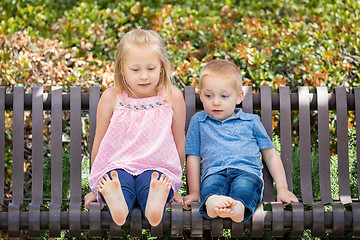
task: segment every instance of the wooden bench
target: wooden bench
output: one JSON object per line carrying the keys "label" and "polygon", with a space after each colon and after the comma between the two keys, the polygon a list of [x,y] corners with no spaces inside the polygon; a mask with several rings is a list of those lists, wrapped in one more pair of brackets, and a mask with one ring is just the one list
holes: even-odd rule
{"label": "wooden bench", "polygon": [[[337,87],[334,93],[328,93],[327,88],[321,87],[317,88],[315,93],[309,93],[309,87],[299,87],[297,93],[291,93],[289,87],[280,87],[278,93],[272,93],[271,87],[261,87],[259,93],[253,93],[251,87],[244,87],[245,95],[242,107],[245,112],[260,113],[261,119],[269,135],[273,133],[272,119],[275,112],[279,116],[280,124],[276,129],[280,131],[281,156],[286,172],[290,190],[299,182],[293,182],[294,177],[300,175],[301,194],[296,195],[301,201],[284,209],[282,204],[274,202],[274,187],[267,169],[263,170],[265,183],[264,202],[260,204],[251,220],[245,223],[235,223],[228,219],[206,220],[198,214],[199,204],[194,204],[192,211],[184,211],[180,204],[172,204],[171,210],[165,213],[163,222],[157,227],[151,227],[138,208],[132,210],[130,219],[123,227],[118,227],[111,221],[109,213],[105,210],[101,211],[98,203],[90,204],[90,211],[83,211],[81,185],[82,138],[81,131],[83,126],[81,114],[85,112],[89,113],[89,153],[95,132],[97,103],[100,97],[100,87],[90,87],[89,93],[82,93],[80,87],[72,87],[70,93],[63,93],[62,88],[53,87],[51,94],[43,93],[42,87],[34,87],[31,93],[24,93],[23,87],[15,87],[12,93],[6,93],[4,87],[0,87],[0,229],[10,237],[20,237],[20,230],[26,230],[28,237],[39,237],[42,230],[49,230],[49,237],[59,237],[62,230],[69,230],[69,235],[75,237],[80,236],[83,230],[89,230],[89,237],[101,237],[101,230],[108,230],[113,237],[120,236],[123,229],[129,230],[131,237],[142,237],[142,229],[151,229],[152,236],[163,236],[163,231],[170,231],[171,237],[182,237],[186,230],[193,237],[201,237],[206,230],[213,237],[221,237],[224,229],[231,229],[231,237],[242,237],[245,230],[250,230],[253,237],[264,237],[264,230],[270,230],[273,237],[282,237],[286,234],[293,236],[302,236],[305,229],[310,229],[313,236],[320,237],[330,231],[332,237],[342,237],[346,235],[360,237],[360,205],[358,196],[360,185],[355,193],[351,193],[349,181],[348,112],[355,111],[357,124],[360,120],[360,88],[354,88],[353,93],[347,93],[345,88]],[[24,135],[24,116],[26,111],[31,111],[31,165],[31,198],[24,197]],[[5,147],[5,112],[13,114],[13,123],[12,146],[13,151],[12,180],[4,179],[5,169],[4,151]],[[62,136],[66,128],[70,128],[70,198],[63,198],[61,189],[65,180],[62,175],[63,145]],[[44,148],[50,148],[51,156],[51,198],[44,197],[43,180]],[[202,108],[200,100],[193,87],[185,87],[184,93],[186,101],[187,115],[187,125],[194,112]],[[330,156],[338,154],[339,199],[332,198],[330,171]],[[336,113],[336,148],[330,152],[329,120],[331,113]],[[312,172],[311,150],[314,142],[318,149],[319,179],[312,179]],[[51,127],[50,146],[44,146],[44,124],[43,111],[51,115]],[[295,136],[299,144],[300,153],[298,159],[293,160],[293,149],[292,140]],[[319,182],[320,198],[314,196],[312,182]],[[292,161],[299,161],[300,172],[292,172]],[[4,197],[5,186],[12,186],[11,197]],[[70,111],[70,121],[63,120],[63,112]],[[360,138],[360,128],[357,126],[356,141]],[[360,176],[360,163],[357,167],[357,182]],[[299,123],[295,130],[292,125],[294,119]],[[360,146],[357,146],[357,160],[360,155]],[[68,207],[62,210],[64,204]],[[311,126],[318,126],[315,130]]]}

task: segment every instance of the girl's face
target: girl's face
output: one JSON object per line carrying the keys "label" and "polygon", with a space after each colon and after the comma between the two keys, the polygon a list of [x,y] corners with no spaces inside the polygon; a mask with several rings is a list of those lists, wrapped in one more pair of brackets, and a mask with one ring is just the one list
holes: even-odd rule
{"label": "girl's face", "polygon": [[153,48],[148,45],[133,45],[128,51],[125,57],[124,70],[124,75],[127,83],[131,91],[128,93],[130,97],[135,98],[141,98],[152,97],[157,95],[157,87],[159,82],[161,69],[161,62],[158,54]]}

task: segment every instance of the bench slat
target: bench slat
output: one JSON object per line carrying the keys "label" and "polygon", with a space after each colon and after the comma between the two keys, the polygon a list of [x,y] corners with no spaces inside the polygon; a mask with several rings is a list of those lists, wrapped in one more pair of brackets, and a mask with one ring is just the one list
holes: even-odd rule
{"label": "bench slat", "polygon": [[40,205],[43,201],[43,87],[33,87],[32,90],[33,94],[32,95],[32,196],[32,200],[29,206],[29,237],[36,237],[40,235]]}
{"label": "bench slat", "polygon": [[185,128],[185,132],[187,132],[190,122],[192,116],[195,114],[196,110],[196,104],[195,87],[193,86],[188,86],[184,88],[184,96],[186,104],[186,119]]}
{"label": "bench slat", "polygon": [[81,211],[80,207],[81,199],[81,87],[71,87],[70,92],[70,194],[69,217],[69,232],[71,237],[81,237]]}
{"label": "bench slat", "polygon": [[60,237],[61,222],[60,213],[60,209],[62,202],[62,88],[57,86],[52,86],[51,103],[51,201],[49,205],[49,237]]}
{"label": "bench slat", "polygon": [[300,169],[301,191],[301,195],[303,203],[308,204],[313,202],[312,180],[311,171],[311,163],[310,130],[310,98],[309,91],[308,87],[298,87],[299,112],[299,127],[300,149]]}
{"label": "bench slat", "polygon": [[5,187],[4,183],[5,171],[5,87],[1,86],[0,87],[0,205],[2,205],[4,201],[4,193]]}
{"label": "bench slat", "polygon": [[242,103],[242,110],[246,113],[253,113],[253,100],[252,87],[250,86],[243,86],[244,96]]}
{"label": "bench slat", "polygon": [[328,94],[327,87],[317,87],[317,92],[318,114],[318,140],[319,166],[320,188],[321,200],[323,204],[332,203],[331,189],[330,166],[330,152],[329,123],[328,125],[329,119]]}
{"label": "bench slat", "polygon": [[348,125],[347,102],[346,89],[343,87],[335,87],[336,100],[336,104],[337,126],[337,142],[338,164],[339,190],[340,196],[340,200],[343,204],[352,203],[350,190],[349,169],[349,165],[348,142]]}
{"label": "bench slat", "polygon": [[[91,88],[90,86],[89,101],[89,148],[90,158],[91,160],[91,155],[93,143],[95,135],[96,127],[96,119],[97,107],[100,97],[100,87],[96,86],[97,87],[92,86]],[[90,164],[90,170],[91,168],[91,162]]]}
{"label": "bench slat", "polygon": [[284,87],[279,87],[280,109],[280,133],[281,153],[281,157],[285,172],[288,185],[288,189],[291,191],[293,190],[292,175],[292,150],[291,127],[291,112],[290,89],[288,86]]}
{"label": "bench slat", "polygon": [[13,204],[22,204],[24,195],[24,87],[14,87],[14,95],[13,104],[14,102],[13,111],[13,150],[14,148],[13,155],[13,185],[12,192],[13,196],[12,201]]}
{"label": "bench slat", "polygon": [[[271,87],[269,86],[261,86],[260,88],[261,106],[261,120],[267,133],[270,138],[271,140],[272,138],[272,110],[271,91]],[[264,201],[269,202],[271,202],[275,200],[273,188],[273,180],[265,163],[264,161],[263,163],[264,167],[263,170],[264,190],[263,197]]]}
{"label": "bench slat", "polygon": [[[359,143],[360,139],[360,87],[356,87],[355,89],[354,87],[355,103],[355,112],[356,130],[356,142]],[[356,144],[357,154],[357,173],[358,187],[359,201],[360,199],[360,157],[360,144]]]}
{"label": "bench slat", "polygon": [[33,102],[32,117],[32,203],[37,204],[42,204],[43,200],[43,94],[42,96],[43,91],[43,87],[33,87],[33,99],[32,104]]}

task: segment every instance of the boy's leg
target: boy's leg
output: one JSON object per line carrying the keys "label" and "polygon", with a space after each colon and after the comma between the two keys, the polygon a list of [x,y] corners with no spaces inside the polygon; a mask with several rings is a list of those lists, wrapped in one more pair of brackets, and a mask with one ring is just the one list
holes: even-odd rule
{"label": "boy's leg", "polygon": [[97,188],[103,201],[107,204],[111,216],[113,220],[117,225],[122,226],[126,221],[127,217],[132,209],[134,205],[136,199],[135,194],[135,186],[133,177],[130,174],[123,170],[113,170],[105,174],[100,180],[97,186]]}
{"label": "boy's leg", "polygon": [[261,199],[263,186],[263,182],[262,179],[254,174],[245,171],[233,169],[231,174],[233,178],[230,188],[229,196],[234,199],[238,203],[227,209],[222,209],[218,212],[224,217],[230,217],[234,222],[244,222],[249,220],[253,214],[258,203]]}
{"label": "boy's leg", "polygon": [[208,176],[201,182],[200,191],[200,202],[201,200],[200,209],[200,214],[208,218],[213,218],[218,216],[215,211],[215,209],[220,208],[224,208],[232,206],[234,204],[236,204],[234,200],[228,197],[229,191],[229,182],[227,178],[227,170],[223,170],[215,174]]}
{"label": "boy's leg", "polygon": [[173,192],[171,188],[171,183],[170,179],[160,172],[156,171],[145,171],[137,177],[135,182],[136,186],[136,195],[140,206],[142,210],[149,222],[153,226],[157,226],[162,220],[164,212],[166,208],[166,203],[170,201],[173,195]]}

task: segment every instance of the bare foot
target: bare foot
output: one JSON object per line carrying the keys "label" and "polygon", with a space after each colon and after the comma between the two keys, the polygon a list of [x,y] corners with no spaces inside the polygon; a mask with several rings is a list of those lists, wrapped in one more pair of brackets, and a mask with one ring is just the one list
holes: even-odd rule
{"label": "bare foot", "polygon": [[117,225],[122,226],[126,221],[127,216],[129,212],[121,187],[117,171],[112,171],[111,173],[112,181],[106,173],[103,178],[102,177],[96,187],[98,191],[102,194],[109,208],[113,220]]}
{"label": "bare foot", "polygon": [[215,211],[216,210],[230,207],[237,204],[235,200],[227,196],[219,195],[213,195],[209,197],[208,198],[205,203],[207,211],[207,215],[212,218],[219,216]]}
{"label": "bare foot", "polygon": [[162,174],[158,180],[159,175],[157,172],[153,172],[151,176],[151,180],[149,192],[146,206],[145,211],[145,216],[148,220],[151,226],[155,226],[159,225],[161,221],[163,216],[163,212],[169,192],[171,187],[171,183],[170,179],[163,174]]}
{"label": "bare foot", "polygon": [[224,218],[230,218],[235,222],[242,222],[244,218],[244,214],[245,208],[242,202],[238,201],[234,201],[236,202],[236,204],[226,208],[219,208],[214,210],[216,214],[218,214],[219,217]]}

